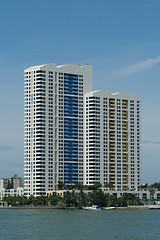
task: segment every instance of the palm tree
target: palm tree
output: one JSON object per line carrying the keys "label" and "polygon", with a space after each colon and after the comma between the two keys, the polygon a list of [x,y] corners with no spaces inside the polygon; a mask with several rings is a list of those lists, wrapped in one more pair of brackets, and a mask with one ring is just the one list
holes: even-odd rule
{"label": "palm tree", "polygon": [[83,192],[81,189],[80,191],[77,195],[78,206],[80,209],[83,205],[84,206],[88,205],[88,195]]}
{"label": "palm tree", "polygon": [[109,188],[109,190],[112,190],[114,186],[111,182],[104,184],[104,187]]}
{"label": "palm tree", "polygon": [[146,190],[146,192],[148,188],[148,184],[146,183],[139,186],[140,191],[141,190]]}

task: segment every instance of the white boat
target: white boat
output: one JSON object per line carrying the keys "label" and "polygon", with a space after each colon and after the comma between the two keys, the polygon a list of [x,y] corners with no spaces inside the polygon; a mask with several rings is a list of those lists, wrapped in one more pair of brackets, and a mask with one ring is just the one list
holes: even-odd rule
{"label": "white boat", "polygon": [[108,210],[112,210],[117,208],[115,207],[104,207],[103,209]]}
{"label": "white boat", "polygon": [[160,205],[150,205],[149,208],[151,210],[160,210]]}
{"label": "white boat", "polygon": [[100,210],[100,209],[97,205],[93,205],[89,207],[81,207],[85,210]]}

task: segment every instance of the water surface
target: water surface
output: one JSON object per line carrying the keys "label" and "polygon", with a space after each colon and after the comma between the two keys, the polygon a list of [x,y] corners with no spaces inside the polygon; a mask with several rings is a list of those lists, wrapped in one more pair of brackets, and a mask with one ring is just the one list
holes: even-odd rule
{"label": "water surface", "polygon": [[155,240],[160,240],[160,210],[107,210],[97,211],[75,210],[57,210],[49,209],[51,210],[39,209],[2,209],[0,212],[0,240],[52,240],[105,240]]}

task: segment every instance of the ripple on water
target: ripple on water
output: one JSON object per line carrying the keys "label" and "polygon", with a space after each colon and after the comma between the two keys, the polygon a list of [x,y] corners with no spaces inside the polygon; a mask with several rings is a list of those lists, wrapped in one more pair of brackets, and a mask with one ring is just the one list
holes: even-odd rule
{"label": "ripple on water", "polygon": [[14,210],[8,209],[10,210],[0,210],[0,240],[29,240],[48,240],[52,239],[59,240],[83,240],[117,240],[160,240],[160,211],[138,210],[119,210],[109,211],[105,210],[101,211],[69,210],[46,210],[32,209]]}

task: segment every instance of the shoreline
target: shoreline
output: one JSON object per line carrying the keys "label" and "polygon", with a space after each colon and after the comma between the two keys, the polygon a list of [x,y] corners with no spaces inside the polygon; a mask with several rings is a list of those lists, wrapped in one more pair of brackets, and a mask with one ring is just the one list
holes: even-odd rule
{"label": "shoreline", "polygon": [[[24,207],[0,207],[0,211],[2,209],[32,209],[37,210],[35,209],[41,210],[39,209],[44,210],[83,210],[82,208],[74,207],[57,208],[55,207],[39,207],[41,206],[34,207],[30,207],[26,206],[28,207],[22,206]],[[140,207],[141,206],[137,207],[139,206],[135,207],[117,207],[114,209],[106,209],[102,208],[101,210],[107,211],[124,210],[149,210],[150,208],[150,206],[146,207],[148,206]],[[160,210],[160,208],[156,209],[158,208],[152,208],[154,211],[154,209],[156,210]]]}

